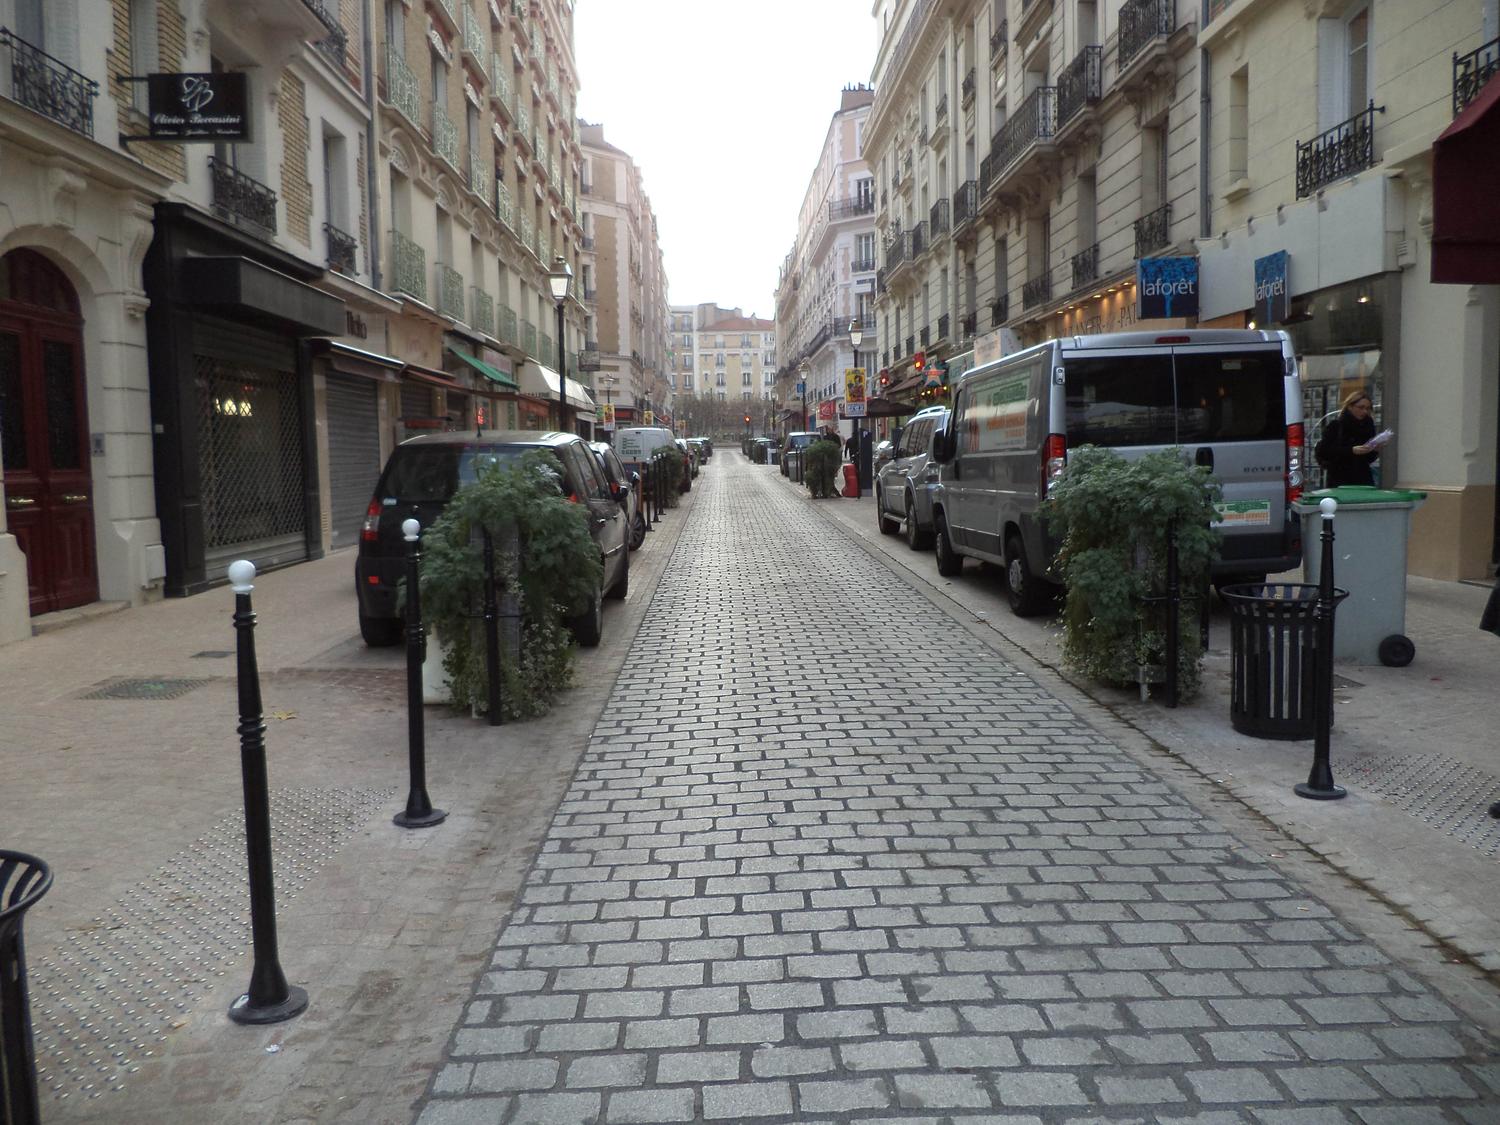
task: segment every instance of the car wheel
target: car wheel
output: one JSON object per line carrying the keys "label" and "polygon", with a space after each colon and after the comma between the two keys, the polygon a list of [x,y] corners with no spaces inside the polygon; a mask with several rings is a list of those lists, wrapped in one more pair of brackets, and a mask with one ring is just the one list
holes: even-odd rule
{"label": "car wheel", "polygon": [[963,557],[955,552],[951,543],[945,516],[941,512],[934,516],[936,562],[939,575],[947,577],[959,576],[963,567]]}
{"label": "car wheel", "polygon": [[899,529],[898,522],[888,517],[884,511],[883,494],[877,487],[875,498],[878,525],[880,533],[884,535],[894,535]]}
{"label": "car wheel", "polygon": [[647,528],[644,516],[638,511],[632,528],[630,550],[638,550],[644,543],[647,532]]}
{"label": "car wheel", "polygon": [[622,600],[627,597],[629,588],[629,555],[627,551],[621,555],[621,571],[615,583],[610,589],[605,596],[614,600]]}
{"label": "car wheel", "polygon": [[1007,538],[1005,546],[1007,593],[1008,602],[1013,613],[1019,617],[1035,616],[1045,611],[1050,602],[1050,593],[1034,575],[1027,562],[1022,541],[1013,531]]}
{"label": "car wheel", "polygon": [[909,490],[906,495],[906,513],[905,526],[906,540],[910,549],[914,551],[921,551],[931,546],[932,540],[932,534],[930,530],[922,529],[917,519],[913,494]]}
{"label": "car wheel", "polygon": [[602,639],[603,618],[602,591],[596,588],[589,609],[570,620],[569,627],[581,647],[597,647]]}
{"label": "car wheel", "polygon": [[370,647],[391,647],[401,642],[405,624],[401,618],[376,618],[360,613],[358,617],[360,633],[365,644]]}

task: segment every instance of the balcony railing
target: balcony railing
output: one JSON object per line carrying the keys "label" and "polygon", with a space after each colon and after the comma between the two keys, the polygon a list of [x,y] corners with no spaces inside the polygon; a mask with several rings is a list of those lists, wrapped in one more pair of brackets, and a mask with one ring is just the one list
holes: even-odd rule
{"label": "balcony railing", "polygon": [[1056,127],[1060,129],[1082,110],[1084,106],[1098,101],[1101,95],[1102,81],[1102,46],[1085,46],[1058,78],[1056,99],[1057,111]]}
{"label": "balcony railing", "polygon": [[1002,19],[997,27],[992,31],[989,42],[992,63],[999,58],[1005,57],[1008,51],[1008,19]]}
{"label": "balcony railing", "polygon": [[[535,240],[535,232],[534,223],[530,215],[523,211],[520,217],[520,228],[518,232],[522,245],[528,248],[533,247]],[[525,205],[530,206],[529,199]]]}
{"label": "balcony railing", "polygon": [[306,0],[308,6],[323,23],[328,32],[326,36],[313,42],[313,46],[317,49],[338,69],[342,70],[346,64],[347,52],[347,34],[337,18],[327,11],[319,0]]}
{"label": "balcony railing", "polygon": [[872,195],[829,201],[828,206],[828,221],[836,221],[854,216],[869,214],[874,212],[874,199]]}
{"label": "balcony railing", "polygon": [[84,136],[93,137],[93,105],[99,89],[96,82],[4,28],[0,28],[0,45],[9,49],[9,98],[14,101]]}
{"label": "balcony railing", "polygon": [[272,189],[212,155],[208,158],[212,187],[213,206],[219,217],[231,223],[268,238],[275,235],[277,228],[276,210],[277,196]]}
{"label": "balcony railing", "polygon": [[463,50],[470,54],[482,74],[489,54],[488,18],[482,22],[474,16],[471,8],[465,0],[463,15],[462,42]]}
{"label": "balcony railing", "polygon": [[458,130],[443,106],[436,103],[432,104],[432,145],[434,153],[456,171],[461,169],[459,151]]}
{"label": "balcony railing", "polygon": [[885,246],[885,270],[888,274],[893,271],[905,261],[907,256],[908,242],[901,231],[897,230]]}
{"label": "balcony railing", "polygon": [[495,210],[497,218],[508,228],[514,229],[514,210],[510,190],[503,180],[497,178],[495,182]]}
{"label": "balcony railing", "polygon": [[522,347],[527,355],[535,356],[537,352],[537,328],[531,321],[524,321],[522,331]]}
{"label": "balcony railing", "polygon": [[873,257],[856,257],[851,262],[851,270],[855,272],[868,272],[876,269],[876,259]]}
{"label": "balcony railing", "polygon": [[1051,138],[1055,131],[1057,87],[1044,86],[1036,89],[1022,104],[1017,113],[1009,118],[992,140],[991,156],[995,162],[991,172],[996,179],[1034,143]]}
{"label": "balcony railing", "polygon": [[964,340],[970,339],[976,335],[977,329],[977,313],[969,313],[962,318],[961,323],[961,333]]}
{"label": "balcony railing", "polygon": [[998,327],[1009,319],[1009,305],[1008,294],[1003,294],[990,303],[991,319],[991,327]]}
{"label": "balcony railing", "polygon": [[1500,37],[1464,55],[1453,54],[1453,108],[1455,117],[1477,96],[1479,92],[1500,67]]}
{"label": "balcony railing", "polygon": [[481,152],[470,152],[468,164],[468,180],[470,190],[481,197],[486,198],[490,197],[491,165]]}
{"label": "balcony railing", "polygon": [[[935,107],[934,122],[945,120],[948,112],[948,101],[947,94],[944,93],[939,96]],[[933,132],[936,132],[935,127]]]}
{"label": "balcony railing", "polygon": [[1099,275],[1099,244],[1095,243],[1089,247],[1073,255],[1071,260],[1072,280],[1072,288],[1076,290],[1097,279]]}
{"label": "balcony railing", "polygon": [[464,320],[464,285],[462,275],[443,262],[435,263],[437,311],[456,320]]}
{"label": "balcony railing", "polygon": [[1153,39],[1171,35],[1175,28],[1175,0],[1126,0],[1119,13],[1117,70],[1124,72],[1130,64]]}
{"label": "balcony railing", "polygon": [[400,232],[394,230],[389,233],[393,266],[391,272],[392,292],[406,294],[424,303],[427,299],[427,288],[425,268],[425,252],[421,246]]}
{"label": "balcony railing", "polygon": [[543,332],[539,337],[538,357],[542,364],[549,367],[553,365],[553,342],[551,337]]}
{"label": "balcony railing", "polygon": [[1135,254],[1137,258],[1149,256],[1153,251],[1167,246],[1170,240],[1171,214],[1171,204],[1167,203],[1134,222]]}
{"label": "balcony railing", "polygon": [[507,305],[501,305],[499,318],[500,338],[503,343],[518,346],[520,342],[517,315],[514,309]]}
{"label": "balcony railing", "polygon": [[514,119],[515,109],[511,83],[509,76],[509,67],[504,65],[501,55],[497,52],[491,52],[490,89],[491,97],[499,102],[509,116]]}
{"label": "balcony railing", "polygon": [[977,181],[968,180],[959,187],[954,198],[954,231],[960,230],[977,215],[979,197]]}
{"label": "balcony railing", "polygon": [[578,357],[578,370],[583,371],[598,371],[601,366],[601,358],[600,353],[596,345],[586,343],[585,347]]}
{"label": "balcony railing", "polygon": [[971,67],[965,74],[961,83],[961,101],[966,107],[972,100],[974,95],[976,82],[976,74],[975,69]]}
{"label": "balcony railing", "polygon": [[357,272],[357,258],[358,242],[356,237],[339,229],[326,221],[322,226],[325,233],[327,267],[332,271],[349,276],[354,276]]}
{"label": "balcony railing", "polygon": [[913,261],[928,249],[930,242],[928,234],[927,223],[923,221],[916,224],[907,235],[908,241],[908,258]]}
{"label": "balcony railing", "polygon": [[1312,194],[1321,188],[1374,165],[1374,116],[1377,109],[1372,100],[1365,109],[1306,143],[1296,142],[1296,196],[1301,198]]}
{"label": "balcony railing", "polygon": [[386,56],[386,100],[414,124],[418,124],[422,119],[420,92],[416,76],[399,52],[388,46]]}
{"label": "balcony railing", "polygon": [[940,199],[931,207],[929,215],[929,228],[932,238],[949,231],[950,227],[949,216],[949,201],[945,199]]}
{"label": "balcony railing", "polygon": [[1023,310],[1028,309],[1051,299],[1051,284],[1050,271],[1044,273],[1028,280],[1023,284],[1022,299]]}
{"label": "balcony railing", "polygon": [[584,251],[593,251],[595,248],[595,240],[593,236],[584,234],[580,238],[580,248]]}

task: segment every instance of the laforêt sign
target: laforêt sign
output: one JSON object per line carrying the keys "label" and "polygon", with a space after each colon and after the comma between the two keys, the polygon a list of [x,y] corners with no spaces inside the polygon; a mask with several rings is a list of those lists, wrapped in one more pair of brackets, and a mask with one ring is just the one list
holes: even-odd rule
{"label": "lafor\u00eat sign", "polygon": [[122,81],[147,83],[147,106],[148,134],[122,137],[122,141],[207,142],[244,142],[250,139],[246,74],[242,72],[201,72],[197,73],[154,73],[143,77],[125,77]]}

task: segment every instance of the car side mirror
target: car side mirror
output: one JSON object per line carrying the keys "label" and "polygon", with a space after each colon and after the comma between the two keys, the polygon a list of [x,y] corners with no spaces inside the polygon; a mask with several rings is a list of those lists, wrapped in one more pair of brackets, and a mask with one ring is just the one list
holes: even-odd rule
{"label": "car side mirror", "polygon": [[639,486],[641,482],[641,477],[639,471],[632,471],[630,474],[630,482],[632,486]]}

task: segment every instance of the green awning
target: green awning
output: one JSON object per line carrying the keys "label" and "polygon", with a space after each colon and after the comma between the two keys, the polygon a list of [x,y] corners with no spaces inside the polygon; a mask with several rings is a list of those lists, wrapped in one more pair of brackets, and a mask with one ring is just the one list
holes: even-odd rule
{"label": "green awning", "polygon": [[512,390],[519,390],[519,386],[515,380],[491,365],[451,345],[447,348],[451,353],[477,371],[490,381]]}

